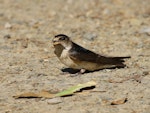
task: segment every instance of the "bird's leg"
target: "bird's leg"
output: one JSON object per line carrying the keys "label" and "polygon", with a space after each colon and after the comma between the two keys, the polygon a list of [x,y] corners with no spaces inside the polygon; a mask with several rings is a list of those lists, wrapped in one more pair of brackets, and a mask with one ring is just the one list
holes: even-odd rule
{"label": "bird's leg", "polygon": [[86,70],[87,69],[82,68],[79,73],[82,74],[84,74]]}
{"label": "bird's leg", "polygon": [[74,77],[85,73],[86,69],[79,69],[81,70],[77,73],[73,74],[71,74],[71,77]]}

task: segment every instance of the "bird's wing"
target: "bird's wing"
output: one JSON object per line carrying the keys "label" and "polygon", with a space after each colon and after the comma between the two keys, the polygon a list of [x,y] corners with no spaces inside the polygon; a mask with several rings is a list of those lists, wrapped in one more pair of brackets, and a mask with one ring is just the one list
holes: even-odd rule
{"label": "bird's wing", "polygon": [[101,61],[101,62],[105,62],[106,59],[108,59],[103,56],[99,56],[101,55],[95,53],[80,46],[74,43],[73,42],[73,47],[72,48],[69,52],[70,57],[72,60],[81,61],[86,61],[90,62],[97,63]]}
{"label": "bird's wing", "polygon": [[73,42],[73,46],[72,48],[69,52],[70,57],[72,60],[79,61],[84,61],[96,63],[105,64],[110,64],[123,65],[122,63],[125,61],[122,59],[127,58],[131,58],[129,57],[108,57],[97,54],[78,45],[74,43]]}

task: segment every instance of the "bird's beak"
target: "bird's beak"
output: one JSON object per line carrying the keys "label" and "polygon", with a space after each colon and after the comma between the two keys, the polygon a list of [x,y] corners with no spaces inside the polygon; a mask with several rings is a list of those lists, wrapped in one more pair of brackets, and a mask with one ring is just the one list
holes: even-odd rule
{"label": "bird's beak", "polygon": [[52,41],[54,46],[55,45],[60,44],[59,40],[54,38]]}

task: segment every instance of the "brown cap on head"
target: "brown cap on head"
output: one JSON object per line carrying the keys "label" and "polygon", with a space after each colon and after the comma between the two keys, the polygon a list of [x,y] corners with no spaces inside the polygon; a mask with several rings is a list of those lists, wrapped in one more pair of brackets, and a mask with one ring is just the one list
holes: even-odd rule
{"label": "brown cap on head", "polygon": [[53,44],[55,45],[59,44],[63,45],[67,44],[70,40],[70,39],[67,35],[61,34],[56,35],[53,39]]}
{"label": "brown cap on head", "polygon": [[69,37],[67,35],[61,34],[57,34],[59,35],[55,35],[55,37]]}

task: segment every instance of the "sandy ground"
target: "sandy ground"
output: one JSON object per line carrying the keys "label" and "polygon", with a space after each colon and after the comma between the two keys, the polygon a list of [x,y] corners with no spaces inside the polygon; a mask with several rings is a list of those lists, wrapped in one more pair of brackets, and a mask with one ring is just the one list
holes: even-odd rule
{"label": "sandy ground", "polygon": [[[0,113],[150,113],[150,36],[150,0],[72,0],[0,0]],[[77,43],[93,51],[110,56],[126,56],[130,55],[131,59],[126,60],[127,68],[117,69],[106,69],[73,77],[69,76],[72,74],[63,74],[61,69],[66,68],[55,56],[53,52],[52,39],[54,35],[63,33],[71,37]],[[67,97],[63,97],[56,99],[54,103],[49,99],[40,98],[42,99],[15,99],[11,96],[25,92],[37,92],[43,89],[54,91],[60,91],[77,84],[86,82],[94,80],[97,84],[96,88],[92,92],[82,93]],[[128,99],[125,103],[118,105],[111,105],[111,101],[126,98]]]}

